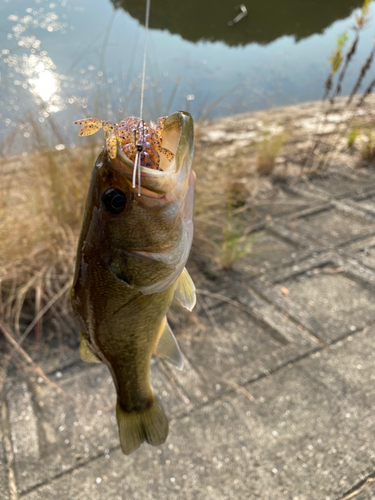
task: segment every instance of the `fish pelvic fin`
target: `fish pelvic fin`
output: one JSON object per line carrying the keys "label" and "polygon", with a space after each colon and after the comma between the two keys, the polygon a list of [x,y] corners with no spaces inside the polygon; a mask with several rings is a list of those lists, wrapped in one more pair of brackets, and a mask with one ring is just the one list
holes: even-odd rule
{"label": "fish pelvic fin", "polygon": [[177,281],[177,285],[175,293],[175,298],[186,308],[190,311],[195,307],[196,301],[195,285],[186,268],[182,272]]}
{"label": "fish pelvic fin", "polygon": [[118,424],[120,441],[122,450],[125,455],[129,455],[138,448],[145,441],[154,446],[164,443],[168,435],[169,426],[166,416],[157,398],[154,396],[152,405],[145,409],[140,411],[135,411],[127,412],[123,410],[118,400],[117,402],[116,415]]}
{"label": "fish pelvic fin", "polygon": [[95,363],[101,363],[101,361],[90,349],[86,341],[83,336],[82,331],[80,334],[80,343],[79,350],[81,359],[86,362]]}
{"label": "fish pelvic fin", "polygon": [[183,370],[183,359],[182,354],[176,339],[165,317],[164,319],[164,323],[162,324],[160,337],[155,349],[154,354],[162,359],[168,361],[178,368],[179,370]]}

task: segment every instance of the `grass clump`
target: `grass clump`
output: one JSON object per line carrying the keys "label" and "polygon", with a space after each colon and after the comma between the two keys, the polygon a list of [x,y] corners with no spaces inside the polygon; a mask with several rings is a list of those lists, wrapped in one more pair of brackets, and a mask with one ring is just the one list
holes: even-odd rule
{"label": "grass clump", "polygon": [[227,214],[223,221],[222,236],[218,242],[214,241],[216,247],[216,251],[221,266],[225,269],[231,269],[237,260],[252,252],[253,245],[259,236],[252,233],[252,228],[241,215],[241,211],[237,208],[233,207],[232,203],[228,200],[227,207]]}
{"label": "grass clump", "polygon": [[206,144],[197,143],[194,165],[198,180],[196,187],[194,224],[195,228],[192,252],[192,258],[202,270],[217,266],[221,269],[230,269],[237,260],[252,251],[253,239],[252,232],[258,221],[258,217],[253,208],[253,201],[254,195],[260,187],[259,176],[256,170],[256,164],[253,145],[238,151],[235,155],[219,159],[215,158],[215,148],[207,148]]}
{"label": "grass clump", "polygon": [[360,131],[359,127],[357,126],[353,126],[349,131],[347,139],[347,145],[349,149],[353,148],[358,138]]}
{"label": "grass clump", "polygon": [[365,135],[366,137],[363,145],[361,151],[361,160],[363,161],[372,163],[375,159],[375,134],[372,128],[367,128]]}
{"label": "grass clump", "polygon": [[285,142],[286,141],[286,137],[285,133],[276,134],[272,135],[268,133],[262,140],[258,142],[257,147],[257,171],[259,175],[266,176],[270,175],[273,173],[275,166],[275,159],[278,153]]}

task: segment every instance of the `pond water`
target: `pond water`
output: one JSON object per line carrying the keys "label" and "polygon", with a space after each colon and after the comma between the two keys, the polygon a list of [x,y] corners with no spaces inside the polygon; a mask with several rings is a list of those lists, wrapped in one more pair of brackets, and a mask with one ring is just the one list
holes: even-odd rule
{"label": "pond water", "polygon": [[[144,119],[155,118],[179,109],[191,111],[194,118],[221,116],[322,98],[324,82],[329,72],[328,59],[335,46],[338,35],[353,25],[353,19],[362,2],[354,0],[268,0],[255,3],[243,0],[248,15],[231,27],[227,24],[239,14],[237,0],[190,0],[186,2],[171,0],[151,0],[150,25],[148,40]],[[18,149],[33,149],[32,131],[47,121],[51,127],[58,128],[62,144],[74,141],[77,130],[70,122],[86,116],[118,121],[127,116],[139,114],[141,77],[143,57],[145,0],[0,0],[0,140],[2,156]],[[360,43],[343,85],[343,94],[350,93],[361,66],[373,45],[375,8],[372,2],[370,10],[371,22],[361,34]],[[354,37],[354,32],[349,30],[349,43]],[[370,73],[364,85],[374,76]]]}

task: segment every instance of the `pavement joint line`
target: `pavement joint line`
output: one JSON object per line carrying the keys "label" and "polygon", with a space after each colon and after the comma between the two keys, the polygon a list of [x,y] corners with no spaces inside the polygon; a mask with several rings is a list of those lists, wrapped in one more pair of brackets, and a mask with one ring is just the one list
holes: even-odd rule
{"label": "pavement joint line", "polygon": [[[309,192],[309,196],[314,197],[312,196],[319,197],[329,199],[333,198],[333,201],[338,200],[350,199],[356,196],[373,192],[373,187],[371,186],[356,188],[337,195],[333,196],[325,188],[318,187],[313,184],[314,180],[313,178],[312,180],[305,182],[304,185],[308,185],[310,188]],[[331,180],[334,179],[338,181],[343,180],[355,181],[359,180],[368,181],[369,179],[374,180],[369,176],[359,176],[357,177],[348,173],[338,171],[338,170],[333,169],[326,175],[322,176],[321,179]],[[299,183],[291,187],[293,189],[297,189],[302,196],[305,190],[298,187],[302,183]]]}
{"label": "pavement joint line", "polygon": [[375,189],[371,188],[369,190],[364,192],[358,193],[351,198],[355,201],[360,201],[367,200],[372,197],[375,196]]}
{"label": "pavement joint line", "polygon": [[[268,229],[272,232],[277,236],[301,248],[305,247],[311,250],[311,252],[315,251],[324,250],[324,247],[317,241],[310,237],[307,237],[295,231],[291,230],[287,227],[290,223],[292,221],[279,218],[276,225],[274,220],[267,221],[266,225],[266,229]],[[310,247],[313,246],[313,248]]]}
{"label": "pavement joint line", "polygon": [[119,445],[109,449],[108,453],[102,452],[98,453],[96,456],[92,456],[86,460],[81,462],[69,469],[60,472],[55,474],[55,476],[46,479],[38,483],[23,491],[23,493],[16,500],[21,500],[28,495],[34,491],[36,491],[40,488],[46,485],[50,484],[54,482],[62,477],[70,475],[74,473],[74,472],[105,456],[116,450],[122,447]]}
{"label": "pavement joint line", "polygon": [[[294,258],[292,257],[287,260],[285,258],[285,262],[283,262],[283,267],[288,267],[292,265],[295,265],[303,261],[312,257],[313,253],[317,253],[317,254],[321,253],[325,251],[324,249],[316,250],[312,251],[308,249],[309,250],[303,250],[299,252],[295,252],[297,256]],[[267,269],[262,275],[267,277],[268,276],[273,273],[279,269],[280,269],[280,264],[278,263],[274,265],[267,268]]]}
{"label": "pavement joint line", "polygon": [[358,207],[352,199],[341,201],[343,200],[333,200],[332,203],[333,207],[342,212],[347,214],[348,213],[357,217],[369,219],[371,221],[373,221],[375,217],[375,213],[369,213],[365,210]]}
{"label": "pavement joint line", "polygon": [[[307,190],[300,187],[302,183],[298,183],[298,184],[286,186],[286,190],[289,192],[293,194],[298,195],[302,197],[307,199],[311,199],[317,203],[328,202],[329,200],[329,196],[325,193],[318,193],[310,191]],[[303,184],[306,185],[307,183]],[[308,184],[311,185],[311,183]]]}
{"label": "pavement joint line", "polygon": [[351,237],[347,240],[330,243],[323,244],[318,240],[312,236],[307,236],[299,232],[289,228],[288,226],[294,221],[332,210],[336,210],[340,213],[345,215],[349,214],[369,222],[374,222],[375,214],[375,208],[374,211],[374,215],[366,215],[365,212],[354,209],[353,210],[346,204],[344,209],[343,204],[339,206],[332,204],[330,208],[323,209],[315,212],[311,212],[303,215],[297,214],[294,220],[291,216],[281,217],[277,220],[277,225],[274,220],[267,221],[266,228],[277,236],[298,246],[309,248],[312,244],[314,247],[313,252],[319,252],[331,250],[348,245],[354,242],[371,237],[375,235],[375,229],[364,229],[358,234]]}
{"label": "pavement joint line", "polygon": [[[369,237],[363,240],[352,242],[348,243],[350,244],[345,245],[346,249],[353,254],[354,254],[362,250],[367,247],[370,248],[374,246],[375,246],[375,237],[373,236],[369,236]],[[341,246],[339,249],[340,252],[340,248],[343,248]]]}
{"label": "pavement joint line", "polygon": [[313,269],[325,267],[327,264],[340,265],[338,262],[339,255],[332,251],[333,250],[326,250],[311,256],[311,257],[298,262],[299,263],[293,263],[287,267],[283,267],[279,268],[279,272],[277,275],[277,270],[275,270],[276,277],[271,281],[272,285],[276,285],[288,279],[294,278],[303,274]]}
{"label": "pavement joint line", "polygon": [[298,212],[292,213],[284,217],[289,223],[289,221],[303,218],[318,214],[327,211],[332,210],[333,206],[333,202],[329,201],[331,202],[327,202],[307,208]]}
{"label": "pavement joint line", "polygon": [[[279,284],[286,280],[294,278],[314,269],[324,268],[330,264],[334,266],[343,268],[343,274],[350,276],[354,279],[358,280],[359,279],[361,283],[373,286],[375,281],[375,274],[373,270],[359,262],[357,258],[353,258],[352,255],[342,255],[339,250],[332,249],[332,250],[318,254],[317,256],[313,256],[309,259],[308,257],[302,260],[292,262],[289,266],[281,268],[279,274],[277,274],[278,269],[273,269],[273,274],[277,275],[271,280],[267,272],[268,281],[274,286]],[[249,281],[256,281],[255,277]]]}
{"label": "pavement joint line", "polygon": [[1,418],[3,433],[4,444],[6,461],[8,472],[8,487],[10,496],[10,500],[18,500],[18,494],[15,476],[14,463],[14,456],[12,444],[11,439],[10,424],[6,400],[3,396],[1,399]]}

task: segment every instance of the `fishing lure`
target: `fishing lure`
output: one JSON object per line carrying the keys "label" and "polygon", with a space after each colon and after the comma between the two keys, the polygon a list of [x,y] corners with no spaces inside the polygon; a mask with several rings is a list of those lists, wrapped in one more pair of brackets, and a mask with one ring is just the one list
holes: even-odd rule
{"label": "fishing lure", "polygon": [[78,133],[79,136],[90,136],[102,128],[106,134],[106,149],[111,159],[115,159],[117,154],[117,145],[119,145],[126,156],[133,162],[137,163],[136,160],[138,154],[140,161],[140,166],[147,167],[153,169],[160,170],[160,154],[164,154],[170,163],[174,159],[174,154],[169,150],[162,146],[162,131],[164,123],[167,117],[159,117],[156,124],[152,120],[149,125],[144,121],[133,116],[127,118],[119,123],[114,123],[94,118],[90,118],[79,120],[73,123],[83,126]]}

